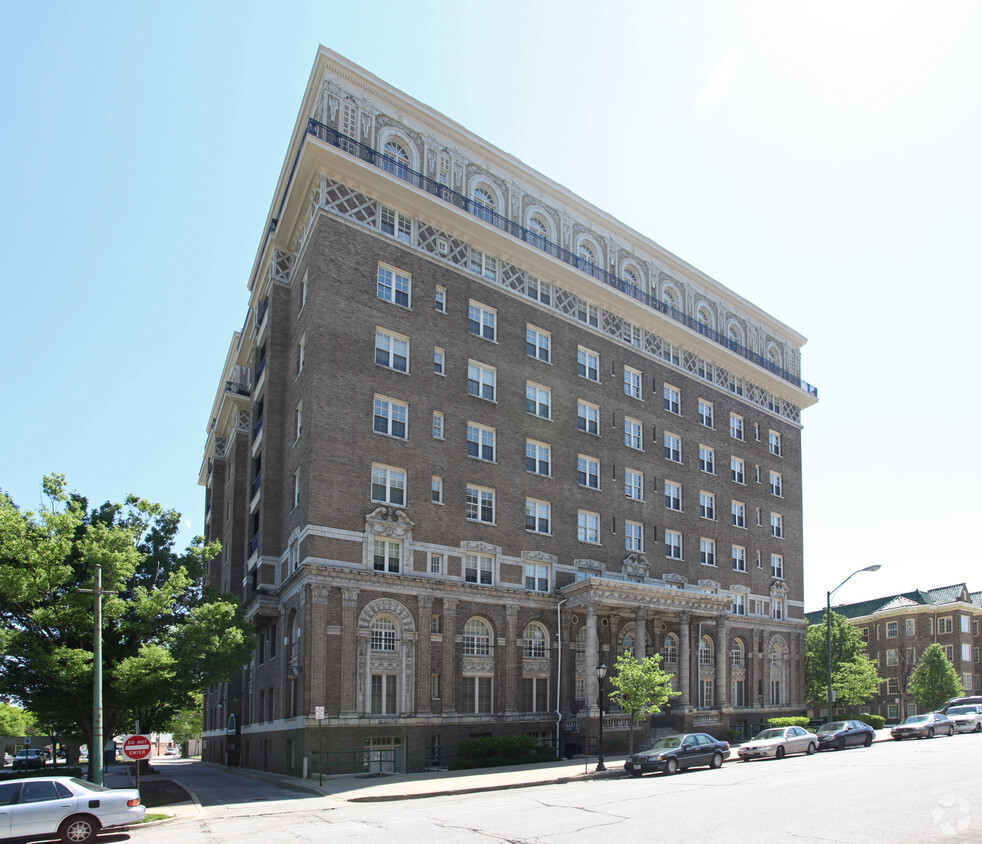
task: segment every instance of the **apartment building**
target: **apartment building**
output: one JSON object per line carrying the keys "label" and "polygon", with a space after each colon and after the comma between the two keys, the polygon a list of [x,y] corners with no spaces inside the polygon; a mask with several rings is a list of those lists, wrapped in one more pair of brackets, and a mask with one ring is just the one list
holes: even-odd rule
{"label": "apartment building", "polygon": [[[612,666],[620,652],[661,653],[678,692],[656,724],[722,733],[728,728],[803,709],[801,415],[818,394],[800,375],[804,337],[747,300],[538,172],[326,48],[319,49],[250,274],[244,325],[232,338],[209,419],[200,482],[205,487],[207,535],[224,546],[208,575],[214,586],[239,595],[259,641],[253,661],[205,697],[205,759],[300,774],[373,759],[395,770],[418,770],[468,737],[526,733],[568,752],[589,747],[600,719],[598,665]],[[605,736],[624,735],[627,719],[604,704]]]}

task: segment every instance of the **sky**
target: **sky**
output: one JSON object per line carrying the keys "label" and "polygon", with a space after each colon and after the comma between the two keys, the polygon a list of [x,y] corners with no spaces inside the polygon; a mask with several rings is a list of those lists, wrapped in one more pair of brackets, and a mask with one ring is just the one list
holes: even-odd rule
{"label": "sky", "polygon": [[136,493],[184,513],[183,543],[203,530],[204,492],[197,482],[211,409],[229,342],[246,316],[248,277],[318,44],[328,46],[612,214],[806,336],[801,375],[819,390],[820,402],[803,413],[805,604],[812,611],[853,571],[879,562],[838,591],[833,604],[961,582],[982,591],[978,546],[967,520],[981,514],[978,374],[982,360],[969,326],[982,307],[977,256],[982,216],[982,4],[843,1],[495,0],[320,2],[0,2],[0,322],[6,355],[0,405],[0,487],[26,510],[40,507],[42,475],[56,471],[94,504]]}

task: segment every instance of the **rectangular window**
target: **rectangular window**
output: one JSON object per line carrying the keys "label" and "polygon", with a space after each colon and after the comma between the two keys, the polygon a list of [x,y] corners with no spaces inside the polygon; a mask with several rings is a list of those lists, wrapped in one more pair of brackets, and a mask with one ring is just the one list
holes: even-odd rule
{"label": "rectangular window", "polygon": [[745,462],[743,459],[731,456],[731,481],[741,484],[745,484]]}
{"label": "rectangular window", "polygon": [[870,640],[869,633],[869,627],[865,627],[860,629],[861,637],[861,642],[868,644]]}
{"label": "rectangular window", "polygon": [[551,704],[548,692],[549,682],[548,678],[537,678],[527,677],[522,679],[523,687],[523,711],[530,712],[549,712]]}
{"label": "rectangular window", "polygon": [[[429,572],[432,574],[443,574],[443,554],[431,553],[429,561]],[[438,632],[435,629],[434,632]]]}
{"label": "rectangular window", "polygon": [[704,360],[700,357],[696,357],[696,371],[697,375],[710,383],[714,383],[714,376],[715,372],[713,364]]}
{"label": "rectangular window", "polygon": [[580,510],[578,512],[578,541],[593,544],[599,544],[599,513]]}
{"label": "rectangular window", "polygon": [[443,477],[434,475],[431,478],[431,499],[432,503],[443,504],[444,500],[443,493]]}
{"label": "rectangular window", "polygon": [[937,630],[938,634],[948,634],[952,633],[953,629],[952,617],[945,617],[938,619]]}
{"label": "rectangular window", "polygon": [[642,399],[642,376],[641,372],[630,367],[625,366],[623,380],[625,394],[634,398]]}
{"label": "rectangular window", "polygon": [[953,645],[943,645],[944,654],[947,660],[952,663],[954,662],[954,650]]}
{"label": "rectangular window", "polygon": [[769,429],[768,444],[770,453],[778,456],[782,456],[782,437],[780,433]]}
{"label": "rectangular window", "polygon": [[969,633],[970,627],[970,617],[966,615],[960,615],[961,623],[961,633]]}
{"label": "rectangular window", "polygon": [[710,492],[700,491],[700,516],[705,519],[716,520],[716,515],[715,505],[716,503],[716,496]]}
{"label": "rectangular window", "polygon": [[488,714],[492,712],[492,677],[464,677],[462,682],[461,703],[461,712],[469,714]]}
{"label": "rectangular window", "polygon": [[699,466],[701,471],[711,474],[715,474],[715,453],[714,449],[700,444],[699,449]]}
{"label": "rectangular window", "polygon": [[664,360],[677,366],[680,366],[681,356],[680,347],[674,344],[663,341],[661,355]]}
{"label": "rectangular window", "polygon": [[731,522],[734,527],[742,528],[746,528],[746,506],[741,502],[735,501],[731,501]]}
{"label": "rectangular window", "polygon": [[714,428],[714,404],[699,398],[698,405],[698,418],[700,423],[706,427],[710,428]]}
{"label": "rectangular window", "polygon": [[412,218],[409,218],[397,211],[382,205],[380,216],[380,229],[382,233],[387,234],[407,243],[412,243]]}
{"label": "rectangular window", "polygon": [[643,500],[644,478],[643,473],[630,469],[625,469],[625,493],[626,497],[641,501]]}
{"label": "rectangular window", "polygon": [[771,554],[771,576],[778,579],[784,579],[783,555],[777,554]]}
{"label": "rectangular window", "polygon": [[397,675],[389,675],[371,674],[371,715],[396,715],[396,705]]}
{"label": "rectangular window", "polygon": [[528,276],[526,284],[526,295],[531,299],[538,301],[547,306],[551,304],[551,284],[532,276]]}
{"label": "rectangular window", "polygon": [[496,401],[496,369],[469,360],[468,365],[468,394],[490,401]]}
{"label": "rectangular window", "polygon": [[379,464],[372,464],[372,501],[400,506],[405,506],[406,473],[404,469],[390,467]]}
{"label": "rectangular window", "polygon": [[294,472],[294,482],[293,505],[294,509],[300,504],[300,473],[299,469]]}
{"label": "rectangular window", "polygon": [[431,673],[430,678],[430,687],[431,699],[436,700],[440,699],[440,673]]}
{"label": "rectangular window", "polygon": [[578,320],[593,327],[599,327],[599,311],[597,306],[584,300],[577,298],[575,315]]}
{"label": "rectangular window", "polygon": [[547,476],[551,476],[551,447],[547,444],[531,440],[527,440],[526,445],[526,470],[533,473]]}
{"label": "rectangular window", "polygon": [[375,363],[401,372],[408,373],[409,357],[409,338],[387,332],[377,328],[375,347]]}
{"label": "rectangular window", "polygon": [[682,533],[671,530],[664,531],[665,545],[665,557],[673,559],[682,559]]}
{"label": "rectangular window", "polygon": [[600,407],[583,401],[578,401],[578,417],[577,424],[580,431],[595,435],[599,435],[599,417]]}
{"label": "rectangular window", "polygon": [[[465,556],[465,564],[464,568],[465,576],[465,582],[476,583],[483,585],[492,585],[493,581],[493,556],[484,554],[467,553]],[[485,645],[484,653],[488,652]]]}
{"label": "rectangular window", "polygon": [[397,573],[400,571],[401,543],[396,541],[375,539],[374,542],[374,571],[381,572]]}
{"label": "rectangular window", "polygon": [[674,414],[680,415],[680,390],[666,383],[663,387],[663,402],[665,410]]}
{"label": "rectangular window", "polygon": [[973,686],[973,677],[972,673],[968,672],[966,673],[962,673],[962,684],[964,691],[968,692],[972,690]]}
{"label": "rectangular window", "polygon": [[642,450],[643,438],[643,429],[641,421],[628,417],[624,417],[624,444],[631,448]]}
{"label": "rectangular window", "polygon": [[746,550],[744,546],[734,545],[731,548],[731,558],[733,571],[746,572]]}
{"label": "rectangular window", "polygon": [[444,439],[444,414],[438,411],[434,411],[432,419],[432,437],[439,439]]}
{"label": "rectangular window", "polygon": [[377,273],[377,298],[405,307],[410,307],[411,283],[411,276],[393,268],[380,264]]}
{"label": "rectangular window", "polygon": [[435,291],[435,310],[440,313],[447,314],[447,289],[441,286],[436,286]]}
{"label": "rectangular window", "polygon": [[535,384],[531,382],[527,382],[526,389],[526,412],[545,419],[551,419],[551,390],[545,387]]}
{"label": "rectangular window", "polygon": [[470,270],[475,273],[494,282],[497,278],[497,259],[493,256],[471,247],[470,252]]}
{"label": "rectangular window", "polygon": [[778,497],[783,497],[783,479],[781,474],[777,472],[771,471],[769,478],[771,494]]}
{"label": "rectangular window", "polygon": [[770,528],[772,537],[779,538],[783,538],[783,518],[782,514],[770,513]]}
{"label": "rectangular window", "polygon": [[625,545],[625,550],[631,552],[637,552],[641,553],[644,551],[643,528],[643,524],[638,522],[630,521],[625,521],[624,525]]}
{"label": "rectangular window", "polygon": [[682,463],[681,448],[681,438],[671,433],[666,432],[664,435],[664,453],[665,459],[678,463]]}
{"label": "rectangular window", "polygon": [[742,416],[732,413],[730,415],[730,436],[735,439],[740,440],[744,440],[744,421]]}
{"label": "rectangular window", "polygon": [[905,632],[906,636],[915,636],[915,619],[911,618],[905,620]]}
{"label": "rectangular window", "polygon": [[468,323],[468,329],[470,333],[491,341],[496,341],[496,333],[497,311],[472,300],[469,302]]}
{"label": "rectangular window", "polygon": [[530,591],[549,592],[549,568],[545,565],[527,563],[524,567],[525,576],[525,589]]}
{"label": "rectangular window", "polygon": [[466,500],[465,515],[468,520],[489,524],[495,524],[495,490],[468,485],[466,491]]}
{"label": "rectangular window", "polygon": [[483,460],[494,462],[496,458],[496,433],[495,429],[468,422],[466,431],[467,443],[467,456]]}
{"label": "rectangular window", "polygon": [[527,498],[525,509],[525,526],[527,531],[538,533],[547,534],[551,534],[551,508],[548,502]]}
{"label": "rectangular window", "polygon": [[776,620],[780,620],[784,618],[785,614],[784,609],[784,601],[779,599],[774,599],[772,602],[772,608],[771,617]]}
{"label": "rectangular window", "polygon": [[551,334],[532,325],[528,325],[526,335],[526,352],[528,356],[546,362],[551,362]]}
{"label": "rectangular window", "polygon": [[599,354],[583,347],[578,347],[577,354],[577,374],[582,377],[592,381],[599,382]]}
{"label": "rectangular window", "polygon": [[[733,600],[731,606],[731,612],[736,615],[746,616],[747,612],[746,601],[746,597],[743,593],[737,592],[733,594]],[[731,655],[732,665],[742,666],[744,663],[744,658],[736,652]],[[734,700],[732,705],[743,705]]]}
{"label": "rectangular window", "polygon": [[441,376],[445,375],[445,349],[438,347],[434,347],[434,357],[433,359],[434,373]]}
{"label": "rectangular window", "polygon": [[599,489],[599,478],[600,474],[599,461],[593,458],[579,454],[578,459],[578,474],[577,476],[579,485],[595,489]]}
{"label": "rectangular window", "polygon": [[664,485],[665,497],[665,505],[666,509],[682,512],[682,485],[666,480]]}
{"label": "rectangular window", "polygon": [[886,638],[896,638],[898,635],[898,621],[886,622]]}
{"label": "rectangular window", "polygon": [[896,649],[887,649],[886,652],[886,658],[885,662],[887,667],[893,667],[897,666],[899,662],[898,657],[898,653]]}
{"label": "rectangular window", "polygon": [[374,415],[373,428],[375,432],[402,439],[407,439],[408,404],[387,397],[376,395],[374,399]]}
{"label": "rectangular window", "polygon": [[[895,695],[899,694],[899,682],[898,678],[888,678],[887,685],[887,695]],[[888,658],[888,665],[889,663],[889,656]]]}

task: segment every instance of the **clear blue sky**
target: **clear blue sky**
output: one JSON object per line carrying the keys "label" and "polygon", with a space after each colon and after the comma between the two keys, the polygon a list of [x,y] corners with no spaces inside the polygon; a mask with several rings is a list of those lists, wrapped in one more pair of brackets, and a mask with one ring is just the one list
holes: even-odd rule
{"label": "clear blue sky", "polygon": [[646,0],[347,2],[18,3],[0,0],[0,244],[5,362],[0,420],[0,486],[25,508],[38,507],[42,474],[56,470],[94,503],[135,492],[183,512],[187,538],[202,531],[203,492],[196,484],[209,414],[229,339],[245,318],[248,275],[318,43],[327,45],[595,203],[808,336],[802,376],[819,388],[821,400],[804,418],[806,605],[813,610],[849,572],[877,561],[883,569],[854,579],[836,596],[844,601],[962,581],[982,590],[975,522],[980,512],[979,351],[970,322],[982,312],[977,250],[982,219],[982,5],[968,2],[653,2]]}

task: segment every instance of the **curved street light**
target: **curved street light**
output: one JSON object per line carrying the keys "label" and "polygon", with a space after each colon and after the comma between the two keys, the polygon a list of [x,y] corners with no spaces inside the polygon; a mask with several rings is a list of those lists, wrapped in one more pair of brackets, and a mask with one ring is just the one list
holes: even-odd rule
{"label": "curved street light", "polygon": [[881,564],[874,564],[855,571],[851,574],[836,587],[827,593],[826,623],[827,625],[827,717],[828,721],[832,721],[832,671],[831,648],[831,596],[855,575],[862,572],[875,572],[881,568]]}
{"label": "curved street light", "polygon": [[595,771],[598,772],[606,771],[603,753],[603,696],[604,682],[607,676],[608,670],[605,664],[602,661],[596,668],[596,674],[598,681],[599,730],[598,745],[598,763]]}

